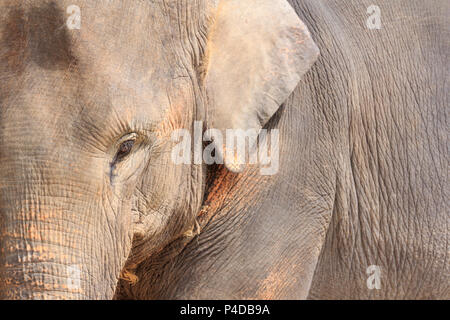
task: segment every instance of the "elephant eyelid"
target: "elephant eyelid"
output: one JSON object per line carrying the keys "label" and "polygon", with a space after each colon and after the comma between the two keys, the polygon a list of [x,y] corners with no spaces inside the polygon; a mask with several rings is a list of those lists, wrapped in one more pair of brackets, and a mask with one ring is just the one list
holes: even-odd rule
{"label": "elephant eyelid", "polygon": [[116,155],[116,159],[119,160],[123,159],[125,157],[131,153],[135,144],[135,140],[127,140],[120,145]]}
{"label": "elephant eyelid", "polygon": [[117,163],[125,159],[133,150],[136,144],[137,140],[137,134],[133,133],[125,136],[118,142],[116,152],[113,163]]}

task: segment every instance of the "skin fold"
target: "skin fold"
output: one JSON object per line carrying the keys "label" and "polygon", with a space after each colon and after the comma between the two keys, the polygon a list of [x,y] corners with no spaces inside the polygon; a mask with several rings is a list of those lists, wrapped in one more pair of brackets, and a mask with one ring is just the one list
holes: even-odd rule
{"label": "skin fold", "polygon": [[[87,1],[78,1],[82,19],[79,31],[66,27],[68,1],[30,1],[0,0],[0,299],[450,299],[449,283],[446,136],[448,60],[448,1],[376,1],[382,12],[382,29],[370,30],[366,26],[370,1],[230,0]],[[176,142],[169,138],[174,130],[183,128],[194,132],[194,121],[202,121],[204,128],[278,129],[280,134],[280,163],[277,175],[261,176],[259,165],[249,165],[241,173],[224,154],[225,165],[175,164],[170,157]],[[381,288],[368,290],[366,269],[373,264],[381,268]]]}

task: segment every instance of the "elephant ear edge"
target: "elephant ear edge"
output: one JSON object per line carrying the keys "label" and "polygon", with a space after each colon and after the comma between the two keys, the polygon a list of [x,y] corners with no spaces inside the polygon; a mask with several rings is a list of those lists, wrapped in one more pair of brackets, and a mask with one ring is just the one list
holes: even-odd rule
{"label": "elephant ear edge", "polygon": [[[221,0],[218,4],[208,39],[207,50],[207,65],[205,69],[203,81],[208,99],[207,120],[207,127],[224,131],[228,129],[241,129],[245,131],[255,129],[258,133],[293,91],[303,76],[318,58],[319,51],[307,28],[286,0]],[[230,171],[239,172],[235,163],[236,159],[219,153],[226,149],[216,147],[216,151],[223,160]]]}

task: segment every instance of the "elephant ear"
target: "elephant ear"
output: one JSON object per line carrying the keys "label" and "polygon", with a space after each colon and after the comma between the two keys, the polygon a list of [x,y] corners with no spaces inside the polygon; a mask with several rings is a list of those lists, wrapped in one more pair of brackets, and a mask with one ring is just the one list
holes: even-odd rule
{"label": "elephant ear", "polygon": [[[244,130],[255,129],[258,133],[293,91],[303,76],[317,59],[319,51],[306,27],[286,0],[220,0],[215,15],[208,39],[207,62],[204,77],[204,83],[209,101],[207,115],[207,128],[220,129],[224,134],[226,129],[240,129]],[[216,146],[216,152],[230,171],[240,171],[236,165],[236,158],[223,155],[225,148]]]}

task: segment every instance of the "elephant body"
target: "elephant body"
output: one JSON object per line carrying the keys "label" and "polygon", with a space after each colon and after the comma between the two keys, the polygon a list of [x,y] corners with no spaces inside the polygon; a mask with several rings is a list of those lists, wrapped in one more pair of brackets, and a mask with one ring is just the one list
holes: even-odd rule
{"label": "elephant body", "polygon": [[[334,156],[339,159],[332,217],[314,275],[308,297],[318,299],[338,297],[348,299],[446,299],[450,298],[448,251],[449,211],[447,205],[448,184],[446,176],[448,157],[445,148],[448,106],[448,38],[449,34],[445,16],[450,12],[450,5],[444,2],[388,1],[377,2],[382,14],[382,26],[380,30],[371,30],[353,24],[360,14],[361,6],[368,9],[370,1],[354,2],[344,8],[336,1],[331,1],[328,12],[337,18],[329,19],[339,25],[338,31],[332,32],[338,56],[344,56],[331,74],[326,71],[325,79],[337,79],[333,88],[337,87],[343,70],[347,70],[342,90],[335,90],[331,105],[323,104],[325,109],[337,106],[345,118],[337,118],[346,129],[335,144],[340,146]],[[379,266],[381,271],[381,285],[379,289],[368,290],[366,281],[369,276],[366,269],[373,265]],[[318,7],[311,6],[311,16],[316,16]],[[323,28],[333,30],[332,24],[324,23]],[[330,62],[336,53],[323,58]]]}
{"label": "elephant body", "polygon": [[[445,140],[448,88],[448,31],[446,19],[450,8],[444,0],[433,5],[418,1],[378,1],[382,15],[382,29],[370,30],[365,26],[371,1],[291,1],[292,6],[307,25],[321,52],[319,59],[268,125],[281,130],[280,173],[272,177],[261,177],[256,169],[241,175],[219,170],[212,179],[206,202],[207,214],[199,216],[205,226],[199,236],[173,261],[153,274],[143,265],[143,277],[153,284],[155,277],[167,277],[167,286],[160,287],[155,296],[145,289],[145,280],[136,291],[149,294],[135,297],[191,298],[324,299],[449,299],[448,228],[449,212],[446,203],[447,184]],[[372,265],[380,267],[381,289],[367,288],[368,268]]]}
{"label": "elephant body", "polygon": [[[448,27],[449,1],[380,0],[381,29],[367,28],[369,1],[299,0],[188,0],[137,1],[132,5],[124,1],[81,1],[81,30],[68,30],[64,25],[69,1],[39,1],[35,4],[1,0],[0,10],[0,298],[245,299],[449,299],[447,175]],[[194,121],[203,121],[205,128],[279,129],[279,170],[275,175],[261,176],[258,163],[236,171],[232,159],[217,152],[225,165],[175,165],[169,158],[175,142],[169,139],[172,131],[184,127],[194,132]],[[378,288],[368,288],[372,267],[380,271]]]}

